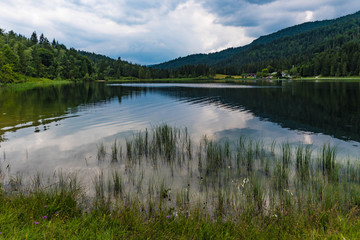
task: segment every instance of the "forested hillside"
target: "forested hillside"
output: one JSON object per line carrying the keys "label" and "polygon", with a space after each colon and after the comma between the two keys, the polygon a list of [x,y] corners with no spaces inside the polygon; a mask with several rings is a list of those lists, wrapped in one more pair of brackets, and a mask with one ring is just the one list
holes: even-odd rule
{"label": "forested hillside", "polygon": [[52,79],[90,80],[103,79],[137,78],[141,79],[179,77],[189,77],[208,76],[215,73],[211,68],[205,65],[189,66],[184,66],[175,70],[157,69],[130,63],[119,58],[117,60],[101,55],[82,51],[78,51],[73,48],[68,49],[65,45],[59,43],[55,39],[50,42],[42,33],[39,37],[35,31],[29,38],[11,31],[6,32],[0,28],[0,83],[8,83],[21,81],[27,77],[40,77]]}
{"label": "forested hillside", "polygon": [[51,43],[42,33],[39,38],[35,31],[29,39],[23,36],[10,31],[7,33],[0,29],[0,82],[12,82],[17,81],[20,75],[36,77],[72,79],[85,79],[93,77],[96,73],[93,64],[86,57],[79,55],[75,49],[68,49],[63,45],[54,40]]}
{"label": "forested hillside", "polygon": [[194,55],[178,59],[155,66],[155,67],[172,69],[187,64],[206,64],[215,68],[217,73],[230,74],[239,74],[260,72],[266,70],[265,72],[279,72],[288,71],[291,75],[300,76],[312,76],[316,75],[331,76],[358,76],[360,71],[360,12],[333,20],[329,20],[305,23],[288,28],[266,36],[261,37],[250,44],[246,46],[238,48],[232,48],[216,53],[199,55]]}

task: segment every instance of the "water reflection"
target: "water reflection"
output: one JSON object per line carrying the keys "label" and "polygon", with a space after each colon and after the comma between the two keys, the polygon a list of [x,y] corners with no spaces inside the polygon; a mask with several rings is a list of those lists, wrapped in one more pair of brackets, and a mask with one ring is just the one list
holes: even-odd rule
{"label": "water reflection", "polygon": [[349,140],[360,141],[360,83],[350,83],[328,82],[321,83],[305,82],[294,82],[280,81],[271,86],[250,86],[214,85],[206,84],[207,87],[202,87],[198,85],[183,87],[161,87],[157,88],[151,87],[154,91],[178,98],[178,99],[196,104],[214,104],[218,106],[232,110],[247,110],[261,119],[269,120],[287,128],[318,133],[322,133],[333,136],[340,139]]}
{"label": "water reflection", "polygon": [[360,127],[360,83],[336,83],[274,82],[263,86],[255,85],[191,85],[107,85],[100,83],[90,83],[34,89],[27,91],[16,91],[9,89],[1,89],[0,94],[0,151],[7,153],[0,160],[11,162],[13,172],[31,172],[42,170],[51,172],[57,169],[74,169],[86,173],[92,169],[96,169],[97,163],[96,158],[97,144],[101,141],[106,144],[118,139],[123,139],[137,131],[163,123],[179,127],[188,127],[194,141],[199,140],[204,134],[210,137],[235,139],[242,135],[263,139],[267,141],[277,140],[319,145],[328,142],[338,145],[343,154],[359,155]]}

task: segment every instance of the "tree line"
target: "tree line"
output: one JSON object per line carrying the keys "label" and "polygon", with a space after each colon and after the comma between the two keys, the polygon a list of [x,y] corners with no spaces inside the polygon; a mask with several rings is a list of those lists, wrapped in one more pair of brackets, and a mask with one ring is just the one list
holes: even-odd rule
{"label": "tree line", "polygon": [[28,38],[13,31],[6,32],[0,28],[0,82],[5,83],[17,82],[23,76],[36,77],[54,79],[88,80],[105,79],[135,78],[142,79],[195,77],[204,76],[209,76],[214,74],[214,69],[202,64],[184,66],[178,69],[169,70],[167,69],[159,69],[132,63],[121,59],[113,59],[109,57],[93,53],[83,51],[79,51],[73,48],[68,49],[65,45],[60,43],[54,39],[51,41],[41,33],[40,36],[35,32]]}

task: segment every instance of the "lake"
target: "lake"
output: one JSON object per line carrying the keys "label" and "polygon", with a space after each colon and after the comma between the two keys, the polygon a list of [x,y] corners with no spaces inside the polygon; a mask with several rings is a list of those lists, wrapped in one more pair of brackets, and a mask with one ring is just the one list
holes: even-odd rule
{"label": "lake", "polygon": [[360,83],[287,81],[278,81],[266,82],[254,81],[237,84],[124,84],[86,83],[38,88],[21,91],[5,88],[0,88],[0,157],[2,169],[7,169],[12,174],[32,175],[37,172],[47,175],[59,170],[89,176],[101,169],[97,157],[99,146],[104,145],[109,150],[115,139],[120,142],[136,133],[162,124],[187,129],[194,144],[205,136],[211,139],[236,141],[240,135],[267,143],[271,142],[297,144],[301,143],[313,146],[315,150],[328,143],[337,147],[338,155],[343,159],[359,160],[360,152]]}

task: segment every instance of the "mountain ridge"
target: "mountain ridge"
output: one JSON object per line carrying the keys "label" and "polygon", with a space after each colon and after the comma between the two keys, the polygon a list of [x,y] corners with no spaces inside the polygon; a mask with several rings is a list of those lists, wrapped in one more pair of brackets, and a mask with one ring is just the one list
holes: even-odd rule
{"label": "mountain ridge", "polygon": [[[263,49],[267,46],[274,47],[274,44],[286,41],[291,44],[294,38],[304,38],[307,34],[312,35],[319,31],[328,31],[330,36],[324,36],[324,41],[329,40],[325,38],[334,38],[333,33],[329,32],[329,27],[333,28],[334,32],[338,31],[339,26],[349,27],[349,22],[357,22],[355,27],[351,28],[360,28],[360,11],[334,19],[318,21],[307,22],[282,29],[276,32],[260,37],[249,44],[244,46],[226,49],[215,53],[203,54],[195,54],[179,58],[155,65],[152,67],[163,69],[174,69],[186,65],[206,64],[210,66],[215,67],[217,71],[225,74],[229,73],[236,74],[252,71],[260,71],[264,64],[259,64],[259,61],[248,56],[259,54],[257,49],[261,49],[266,52],[267,51]],[[311,45],[321,45],[320,41],[314,36],[308,41],[312,40],[314,44],[308,43],[308,49],[320,47]],[[302,53],[290,51],[291,54],[280,53],[285,57],[290,57],[293,55],[302,55]],[[263,65],[261,66],[251,67],[246,72],[243,66],[247,64]],[[267,60],[275,60],[274,56],[266,57]],[[239,61],[239,57],[247,59],[247,62]],[[297,64],[299,62],[291,62],[286,68],[293,65],[293,63]],[[306,46],[302,51],[307,52]],[[276,70],[280,71],[280,65]],[[266,54],[261,54],[262,56],[266,56]],[[322,37],[325,34],[321,34]],[[278,56],[280,54],[274,54]],[[282,66],[283,69],[286,66]]]}

